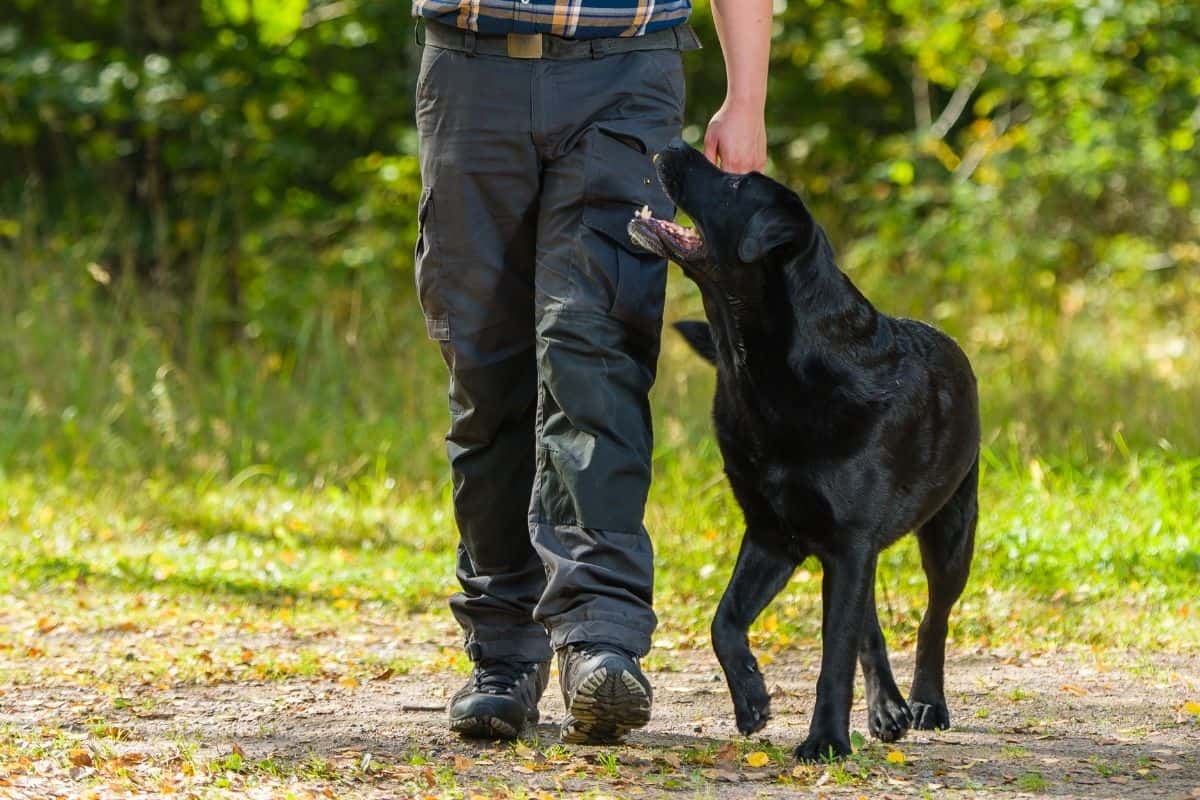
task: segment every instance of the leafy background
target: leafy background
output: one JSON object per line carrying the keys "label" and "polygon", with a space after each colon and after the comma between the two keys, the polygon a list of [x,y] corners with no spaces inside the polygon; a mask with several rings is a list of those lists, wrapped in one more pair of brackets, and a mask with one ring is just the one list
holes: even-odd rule
{"label": "leafy background", "polygon": [[[123,3],[14,0],[0,23],[0,248],[7,345],[0,350],[0,418],[6,425],[0,465],[95,462],[152,468],[182,463],[226,473],[269,460],[305,478],[345,469],[360,455],[405,454],[389,464],[413,478],[433,475],[434,463],[413,455],[423,436],[395,420],[429,419],[435,366],[414,322],[410,272],[418,178],[411,99],[417,53],[407,4],[246,0]],[[808,196],[841,249],[843,265],[885,309],[933,320],[961,338],[994,381],[985,393],[990,431],[1028,453],[1068,445],[1084,455],[1111,448],[1114,436],[1195,451],[1198,427],[1176,417],[1194,410],[1195,318],[1200,258],[1196,132],[1200,124],[1200,8],[1190,2],[780,0],[777,9],[769,109],[772,172]],[[723,71],[710,20],[702,3],[694,20],[709,48],[688,58],[690,140],[723,98]],[[695,310],[688,287],[674,287],[682,309]],[[322,430],[289,424],[296,416],[320,418]]]}

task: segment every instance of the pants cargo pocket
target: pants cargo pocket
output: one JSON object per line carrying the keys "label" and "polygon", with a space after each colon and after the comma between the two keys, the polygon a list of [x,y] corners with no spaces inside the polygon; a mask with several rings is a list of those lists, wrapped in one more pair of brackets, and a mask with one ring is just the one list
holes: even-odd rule
{"label": "pants cargo pocket", "polygon": [[591,257],[608,263],[607,270],[614,277],[615,288],[610,311],[612,317],[641,333],[657,338],[661,330],[664,307],[667,266],[666,261],[652,254],[636,253],[628,242],[626,227],[631,215],[622,210],[616,213],[587,207],[584,212],[583,223],[594,235],[590,248],[594,250]]}
{"label": "pants cargo pocket", "polygon": [[598,261],[614,287],[610,315],[632,328],[657,339],[661,329],[666,281],[666,261],[654,254],[643,252],[632,244],[626,227],[638,209],[648,206],[656,217],[671,219],[676,209],[659,186],[652,156],[661,144],[653,131],[649,133],[622,126],[601,124],[592,129],[586,173],[586,183],[582,223],[593,235],[588,243],[588,258]]}
{"label": "pants cargo pocket", "polygon": [[434,235],[431,229],[432,220],[433,198],[432,187],[425,187],[420,197],[418,207],[418,228],[414,256],[414,269],[419,301],[425,319],[428,337],[437,341],[448,341],[450,337],[449,319],[439,291],[438,266]]}

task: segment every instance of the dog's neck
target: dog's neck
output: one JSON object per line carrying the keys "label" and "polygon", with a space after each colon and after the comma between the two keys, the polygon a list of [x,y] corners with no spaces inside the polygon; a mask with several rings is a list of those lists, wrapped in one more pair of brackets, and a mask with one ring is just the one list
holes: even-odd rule
{"label": "dog's neck", "polygon": [[793,330],[800,332],[810,331],[826,342],[833,340],[840,344],[851,346],[857,341],[874,336],[878,320],[878,312],[837,266],[834,252],[823,230],[818,227],[814,243],[808,252],[789,260],[781,270],[786,301],[782,306],[782,313],[790,315]]}
{"label": "dog's neck", "polygon": [[[819,229],[810,247],[780,263],[762,266],[766,273],[761,298],[743,298],[716,285],[701,286],[701,294],[720,362],[742,375],[759,375],[765,382],[788,371],[788,365],[777,363],[779,353],[787,352],[790,360],[816,349],[828,352],[830,345],[851,348],[874,337],[878,327],[878,313],[836,265],[833,251],[823,231]],[[780,340],[788,342],[788,347],[779,347]]]}

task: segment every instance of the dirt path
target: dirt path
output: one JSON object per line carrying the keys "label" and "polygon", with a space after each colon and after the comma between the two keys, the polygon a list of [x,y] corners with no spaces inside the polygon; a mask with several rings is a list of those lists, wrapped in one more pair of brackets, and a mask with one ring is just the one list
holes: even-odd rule
{"label": "dirt path", "polygon": [[[672,671],[652,674],[656,692],[653,722],[624,748],[558,748],[555,723],[563,714],[556,679],[548,691],[536,740],[519,746],[466,743],[446,733],[441,706],[463,677],[449,673],[397,675],[356,685],[304,680],[145,689],[134,704],[79,688],[11,689],[0,694],[0,721],[16,737],[36,738],[60,730],[76,743],[70,765],[11,771],[0,782],[0,797],[83,796],[85,787],[103,787],[96,761],[130,755],[125,775],[152,763],[160,770],[131,788],[156,797],[164,769],[180,763],[181,742],[196,743],[187,756],[197,787],[183,780],[171,790],[215,792],[224,784],[210,761],[238,754],[224,778],[234,796],[401,797],[410,796],[501,797],[514,793],[654,797],[704,796],[726,798],[793,796],[862,797],[923,797],[1200,798],[1200,687],[1200,656],[1072,652],[1033,656],[994,651],[955,656],[947,670],[953,730],[910,734],[897,749],[870,742],[843,767],[795,768],[789,751],[803,736],[813,698],[817,653],[785,651],[764,669],[775,696],[775,716],[762,737],[747,741],[737,736],[714,658],[706,652],[676,651]],[[902,687],[912,672],[912,653],[898,653],[893,660]],[[855,704],[853,728],[867,730],[861,699]],[[757,750],[772,759],[756,769]],[[85,742],[107,736],[101,748]]]}

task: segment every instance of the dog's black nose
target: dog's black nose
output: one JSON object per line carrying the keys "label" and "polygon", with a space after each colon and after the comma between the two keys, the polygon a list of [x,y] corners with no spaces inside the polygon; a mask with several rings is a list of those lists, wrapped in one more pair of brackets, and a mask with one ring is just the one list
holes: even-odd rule
{"label": "dog's black nose", "polygon": [[670,141],[663,149],[654,155],[653,161],[657,164],[662,156],[666,154],[676,154],[681,153],[687,150],[688,146],[681,138],[677,136]]}

